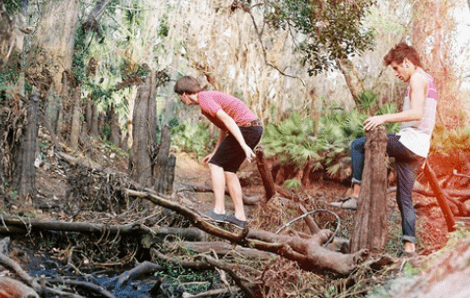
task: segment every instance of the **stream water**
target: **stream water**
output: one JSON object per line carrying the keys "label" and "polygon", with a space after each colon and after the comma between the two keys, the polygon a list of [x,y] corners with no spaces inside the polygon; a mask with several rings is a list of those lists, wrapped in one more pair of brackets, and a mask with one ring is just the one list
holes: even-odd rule
{"label": "stream water", "polygon": [[[30,257],[27,265],[22,267],[26,269],[29,275],[33,277],[40,276],[44,276],[49,279],[55,279],[54,285],[60,289],[61,282],[57,280],[69,280],[85,282],[104,287],[109,292],[117,298],[132,298],[136,297],[143,298],[151,297],[154,298],[183,297],[183,293],[197,294],[209,290],[212,284],[221,281],[216,271],[208,271],[197,273],[172,269],[145,276],[135,280],[131,280],[116,287],[115,277],[120,275],[123,272],[116,272],[99,270],[87,272],[83,270],[78,276],[72,267],[65,267],[59,262],[46,256]],[[85,287],[79,286],[74,286],[75,293],[87,297],[103,297],[103,296]],[[45,298],[58,298],[58,295],[46,294]],[[209,297],[219,298],[226,297],[226,295],[215,295]]]}

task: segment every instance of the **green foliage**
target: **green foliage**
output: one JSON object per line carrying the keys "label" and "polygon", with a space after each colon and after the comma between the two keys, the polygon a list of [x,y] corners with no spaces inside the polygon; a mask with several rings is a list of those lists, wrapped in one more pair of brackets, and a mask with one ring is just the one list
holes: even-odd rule
{"label": "green foliage", "polygon": [[20,10],[22,6],[21,1],[22,0],[3,0],[2,3],[4,6],[7,13],[11,14],[15,12]]}
{"label": "green foliage", "polygon": [[374,32],[362,25],[368,10],[375,1],[371,0],[345,1],[323,1],[289,0],[284,1],[270,0],[264,2],[264,13],[267,23],[277,29],[293,29],[305,37],[299,44],[298,50],[303,54],[302,62],[309,67],[309,74],[316,74],[336,67],[335,59],[345,59],[356,54],[360,54],[372,46]]}
{"label": "green foliage", "polygon": [[369,90],[367,90],[360,94],[360,107],[365,110],[369,110],[371,108],[376,105],[376,95],[373,91]]}
{"label": "green foliage", "polygon": [[296,190],[302,187],[302,183],[299,180],[295,179],[288,179],[284,181],[283,186],[285,189],[292,190]]}
{"label": "green foliage", "polygon": [[82,82],[85,80],[86,72],[86,68],[85,57],[87,53],[86,44],[86,34],[83,29],[79,26],[75,35],[74,47],[72,67],[76,78],[78,82]]}
{"label": "green foliage", "polygon": [[166,271],[160,271],[155,273],[154,276],[160,278],[164,278],[166,279],[164,287],[166,288],[168,292],[172,294],[172,297],[179,297],[178,292],[185,292],[194,294],[208,291],[213,281],[221,280],[216,272],[207,270],[203,271],[194,271],[191,269],[186,269],[178,265],[172,263],[164,264],[162,265],[166,266]]}
{"label": "green foliage", "polygon": [[410,262],[406,262],[404,267],[403,269],[403,273],[404,277],[410,278],[418,274],[419,274],[420,270],[419,268],[415,268]]}
{"label": "green foliage", "polygon": [[279,124],[273,124],[271,123],[266,126],[263,136],[263,144],[267,155],[275,155],[278,160],[282,163],[285,164],[293,162],[300,166],[304,164],[307,159],[312,158],[320,158],[317,154],[315,149],[314,124],[313,119],[301,119],[298,113],[293,113],[290,117]]}
{"label": "green foliage", "polygon": [[204,156],[211,152],[215,145],[215,140],[210,138],[210,136],[207,122],[201,122],[196,125],[189,123],[182,123],[177,126],[172,128],[172,142],[179,150],[187,152],[195,152],[199,156]]}
{"label": "green foliage", "polygon": [[[393,104],[388,103],[384,105],[378,110],[377,115],[382,115],[394,113],[397,113],[398,111],[396,104],[392,103]],[[386,123],[385,125],[387,128],[388,133],[396,133],[399,131],[401,124],[400,122],[396,122],[394,123]]]}

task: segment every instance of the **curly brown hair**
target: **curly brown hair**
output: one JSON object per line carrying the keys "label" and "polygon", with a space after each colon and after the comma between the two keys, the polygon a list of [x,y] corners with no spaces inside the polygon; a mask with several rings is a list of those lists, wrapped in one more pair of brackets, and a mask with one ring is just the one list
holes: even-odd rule
{"label": "curly brown hair", "polygon": [[422,67],[421,61],[416,49],[409,45],[404,42],[400,42],[385,55],[383,59],[385,66],[389,66],[392,62],[396,62],[397,64],[401,64],[404,60],[406,58],[416,66]]}

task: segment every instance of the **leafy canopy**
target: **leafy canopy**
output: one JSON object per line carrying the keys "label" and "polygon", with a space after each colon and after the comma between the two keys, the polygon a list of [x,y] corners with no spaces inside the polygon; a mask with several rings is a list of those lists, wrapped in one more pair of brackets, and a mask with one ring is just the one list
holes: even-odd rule
{"label": "leafy canopy", "polygon": [[[364,51],[371,48],[373,40],[373,33],[372,29],[364,27],[363,20],[369,9],[376,2],[372,0],[286,0],[282,1],[276,0],[265,0],[263,13],[267,23],[277,29],[288,29],[297,33],[296,37],[302,38],[298,48],[303,55],[302,61],[307,67],[310,75],[319,73],[335,67],[334,60],[339,59],[345,59],[356,54],[360,54]],[[252,4],[252,0],[244,0],[248,4]]]}

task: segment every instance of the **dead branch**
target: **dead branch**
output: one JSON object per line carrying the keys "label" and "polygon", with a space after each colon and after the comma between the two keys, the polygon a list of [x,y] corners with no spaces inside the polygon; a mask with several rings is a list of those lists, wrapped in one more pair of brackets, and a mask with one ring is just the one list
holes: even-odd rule
{"label": "dead branch", "polygon": [[265,231],[244,229],[242,233],[238,235],[222,229],[211,224],[195,211],[189,209],[161,196],[144,192],[139,192],[132,190],[124,189],[125,193],[130,196],[135,196],[149,200],[156,204],[177,212],[184,216],[196,227],[208,233],[240,245],[274,253],[297,262],[300,266],[306,270],[324,273],[326,271],[342,274],[349,274],[368,254],[368,250],[361,250],[353,254],[345,254],[331,251],[320,246],[330,238],[332,232],[328,230],[323,230],[319,233],[312,236],[308,235],[299,236],[299,234],[290,236],[284,235],[277,235],[273,233]]}
{"label": "dead branch", "polygon": [[452,213],[447,203],[447,195],[443,191],[439,185],[438,181],[435,174],[431,168],[428,162],[425,162],[424,172],[432,189],[436,196],[436,198],[443,213],[446,221],[447,227],[449,232],[455,231],[455,221]]}
{"label": "dead branch", "polygon": [[255,297],[252,292],[249,285],[246,285],[244,281],[243,282],[239,276],[234,272],[233,267],[225,263],[220,262],[218,261],[214,258],[207,255],[204,255],[204,259],[210,264],[213,266],[223,270],[229,274],[237,285],[241,288],[248,298],[249,297]]}
{"label": "dead branch", "polygon": [[132,269],[127,271],[116,277],[112,279],[112,282],[116,283],[116,284],[115,288],[119,288],[126,284],[129,280],[135,279],[143,275],[153,273],[164,270],[165,269],[161,266],[157,264],[148,261],[144,261],[137,266]]}
{"label": "dead branch", "polygon": [[101,286],[88,282],[75,280],[65,279],[58,279],[54,278],[47,281],[57,284],[75,286],[79,286],[104,297],[111,298],[116,298],[113,294],[106,290]]}
{"label": "dead branch", "polygon": [[225,294],[234,293],[240,292],[242,290],[238,287],[234,286],[233,287],[211,290],[193,295],[186,292],[185,291],[182,295],[183,298],[200,298],[214,296],[218,295],[217,296]]}
{"label": "dead branch", "polygon": [[0,230],[0,233],[27,233],[32,230],[47,230],[71,232],[94,233],[102,234],[107,233],[115,235],[116,234],[131,234],[135,233],[142,234],[149,234],[159,238],[167,235],[175,235],[183,239],[190,241],[200,241],[205,239],[205,235],[200,230],[192,228],[175,228],[165,227],[152,229],[140,224],[117,225],[99,224],[95,223],[73,222],[47,221],[29,218],[7,217],[3,217],[3,226]]}
{"label": "dead branch", "polygon": [[273,254],[246,247],[234,246],[226,242],[214,241],[210,242],[182,242],[184,247],[195,251],[199,253],[203,253],[213,250],[217,255],[222,256],[226,255],[231,251],[242,255],[251,258],[255,258],[265,260],[271,259],[273,256]]}

